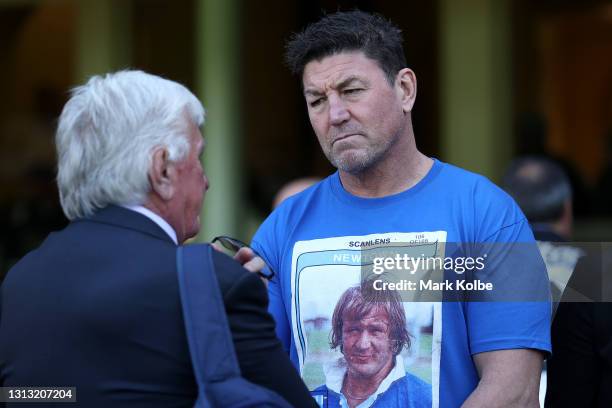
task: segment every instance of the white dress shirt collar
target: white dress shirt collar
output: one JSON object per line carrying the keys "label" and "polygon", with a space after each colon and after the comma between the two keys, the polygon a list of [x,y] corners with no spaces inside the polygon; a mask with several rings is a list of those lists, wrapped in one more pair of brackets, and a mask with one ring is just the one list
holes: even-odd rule
{"label": "white dress shirt collar", "polygon": [[164,230],[169,237],[178,245],[177,235],[173,228],[161,217],[152,211],[143,206],[139,205],[121,205],[125,208],[139,213],[145,216],[151,220],[156,224],[163,230]]}

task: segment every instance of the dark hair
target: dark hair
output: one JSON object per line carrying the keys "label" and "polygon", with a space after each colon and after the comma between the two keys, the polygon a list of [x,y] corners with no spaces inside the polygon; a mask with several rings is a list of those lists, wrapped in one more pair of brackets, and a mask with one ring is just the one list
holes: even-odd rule
{"label": "dark hair", "polygon": [[286,46],[286,62],[294,74],[301,78],[305,65],[313,60],[319,60],[327,56],[347,51],[362,51],[367,57],[376,61],[385,74],[389,82],[393,84],[397,72],[407,66],[402,46],[401,30],[392,23],[379,14],[371,14],[357,10],[346,12],[337,12],[333,14],[326,15],[318,21],[307,26],[302,32],[293,34]]}
{"label": "dark hair", "polygon": [[570,181],[561,167],[550,159],[534,156],[528,156],[516,159],[511,163],[502,180],[502,186],[517,202],[526,216],[529,222],[550,222],[557,221],[563,214],[565,202],[571,198],[572,192]]}
{"label": "dark hair", "polygon": [[346,290],[340,298],[334,310],[332,320],[332,329],[330,343],[331,348],[335,349],[342,346],[342,332],[344,321],[346,315],[353,317],[357,320],[361,319],[374,310],[381,310],[386,312],[388,316],[390,324],[390,329],[389,338],[392,343],[392,351],[394,355],[399,354],[404,347],[410,348],[410,336],[406,328],[406,319],[404,310],[398,294],[392,291],[376,291],[372,288],[372,284],[363,283],[365,285],[352,287]]}

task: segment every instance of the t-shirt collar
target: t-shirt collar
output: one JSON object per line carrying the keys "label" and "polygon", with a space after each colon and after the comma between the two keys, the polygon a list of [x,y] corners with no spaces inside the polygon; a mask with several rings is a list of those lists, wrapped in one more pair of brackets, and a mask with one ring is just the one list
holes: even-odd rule
{"label": "t-shirt collar", "polygon": [[[326,385],[328,389],[344,396],[341,391],[344,379],[347,369],[347,363],[344,357],[341,357],[330,364],[324,366],[324,370],[326,378]],[[395,356],[394,367],[380,384],[376,391],[365,401],[357,407],[368,407],[381,394],[388,390],[391,385],[396,381],[404,377],[406,373],[401,355]],[[368,404],[364,404],[369,401],[372,401]]]}

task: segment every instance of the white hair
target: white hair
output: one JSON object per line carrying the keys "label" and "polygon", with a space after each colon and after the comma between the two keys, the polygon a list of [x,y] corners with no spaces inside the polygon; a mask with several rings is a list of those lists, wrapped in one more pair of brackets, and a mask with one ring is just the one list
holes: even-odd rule
{"label": "white hair", "polygon": [[56,135],[56,145],[58,156],[58,173],[57,180],[61,204],[66,217],[71,220],[92,215],[97,210],[111,204],[120,205],[134,205],[143,204],[150,189],[148,174],[154,148],[162,146],[168,150],[170,161],[182,161],[190,150],[188,135],[189,118],[199,127],[204,124],[205,112],[201,104],[193,94],[182,85],[141,71],[121,71],[115,73],[91,77],[86,84],[73,89],[71,95],[61,114]]}

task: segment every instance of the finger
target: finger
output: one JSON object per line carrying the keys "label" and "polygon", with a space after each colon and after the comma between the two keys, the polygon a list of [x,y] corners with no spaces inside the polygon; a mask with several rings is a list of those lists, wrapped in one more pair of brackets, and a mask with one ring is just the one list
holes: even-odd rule
{"label": "finger", "polygon": [[266,265],[264,261],[259,257],[255,257],[249,261],[244,264],[242,266],[251,272],[257,272],[262,271],[265,267]]}
{"label": "finger", "polygon": [[242,265],[246,264],[248,262],[255,257],[255,253],[252,249],[247,247],[243,247],[238,250],[234,256],[234,259]]}

